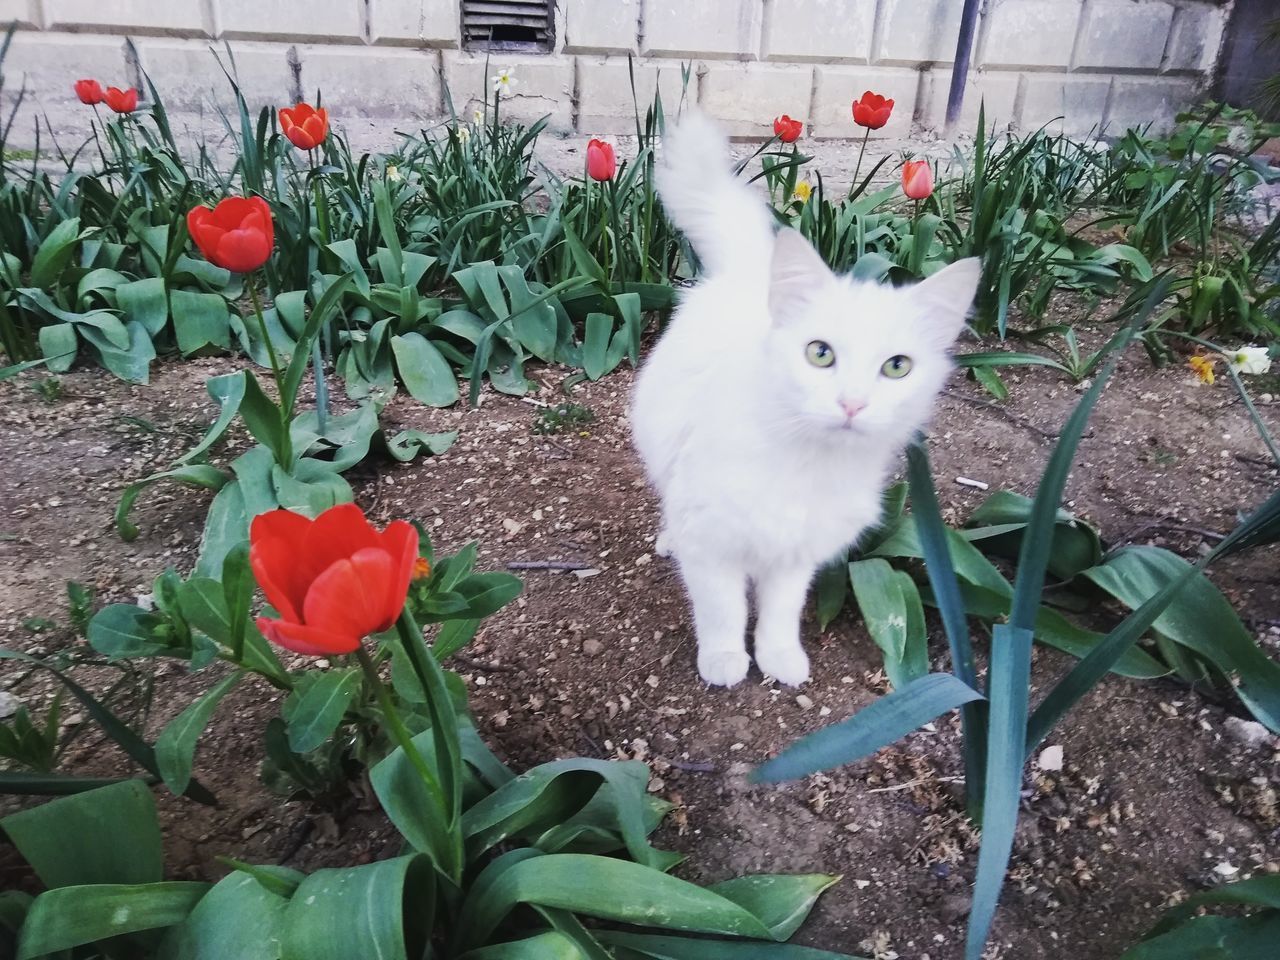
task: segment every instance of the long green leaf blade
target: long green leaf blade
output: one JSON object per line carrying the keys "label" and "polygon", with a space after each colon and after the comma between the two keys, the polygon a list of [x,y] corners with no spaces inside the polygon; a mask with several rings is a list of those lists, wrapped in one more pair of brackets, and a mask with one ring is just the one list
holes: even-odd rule
{"label": "long green leaf blade", "polygon": [[983,698],[980,693],[950,674],[930,674],[878,699],[848,719],[823,728],[792,743],[777,756],[754,770],[751,779],[756,782],[775,782],[794,779],[847,764],[869,755],[948,711]]}

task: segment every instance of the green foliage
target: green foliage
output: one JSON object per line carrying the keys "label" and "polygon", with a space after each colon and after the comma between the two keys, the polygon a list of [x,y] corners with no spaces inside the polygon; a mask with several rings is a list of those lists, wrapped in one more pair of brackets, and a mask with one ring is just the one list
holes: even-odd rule
{"label": "green foliage", "polygon": [[[1195,958],[1220,957],[1224,960],[1263,960],[1274,953],[1275,939],[1280,933],[1280,876],[1260,875],[1190,896],[1169,911],[1141,942],[1125,952],[1119,960],[1191,960]],[[1242,907],[1245,912],[1227,915],[1199,911],[1214,906]]]}
{"label": "green foliage", "polygon": [[569,402],[540,409],[535,416],[532,432],[539,435],[554,435],[563,431],[571,432],[595,421],[595,415],[591,409],[581,404]]}
{"label": "green foliage", "polygon": [[[359,664],[285,674],[247,621],[239,666],[166,727],[155,750],[163,780],[176,791],[188,781],[198,735],[220,701],[249,670],[292,692],[266,729],[268,782],[319,795],[334,770],[344,770],[341,744],[353,744],[379,803],[406,843],[401,856],[360,866],[321,869],[307,875],[283,868],[230,862],[233,871],[216,884],[164,881],[160,833],[151,792],[133,779],[50,802],[0,820],[0,824],[48,889],[37,896],[12,902],[0,919],[16,936],[16,956],[32,959],[65,949],[103,957],[127,942],[129,957],[162,959],[227,957],[348,959],[375,947],[382,957],[417,958],[431,943],[433,957],[544,956],[582,957],[699,955],[703,942],[679,934],[708,934],[739,939],[712,944],[714,955],[838,960],[841,955],[784,947],[835,876],[747,876],[704,888],[667,874],[682,858],[653,846],[649,838],[671,807],[647,793],[651,773],[644,763],[566,758],[514,775],[486,748],[472,727],[460,681],[438,662],[455,643],[441,628],[433,651],[407,610],[395,628],[354,655]],[[168,578],[156,587],[158,613],[104,609],[91,624],[90,639],[120,656],[180,656],[211,646],[223,660],[236,654],[231,610],[249,618],[238,594],[252,587],[232,571],[233,557],[222,581]],[[424,539],[424,559],[432,570],[415,584],[411,605],[432,620],[475,624],[516,595],[520,582],[505,574],[474,574],[475,547],[437,561]],[[391,686],[380,680],[378,665],[391,662]],[[606,921],[607,931],[583,922]]]}
{"label": "green foliage", "polygon": [[[980,570],[985,561],[967,539],[943,525],[921,447],[912,452],[910,473],[917,541],[950,643],[954,673],[916,677],[844,722],[803,737],[757,771],[759,780],[792,779],[859,759],[944,712],[964,705],[966,788],[970,814],[982,825],[982,841],[965,953],[967,960],[977,960],[983,954],[1010,857],[1026,759],[1060,718],[1109,669],[1114,669],[1149,628],[1216,660],[1240,655],[1238,694],[1262,721],[1280,730],[1273,712],[1280,668],[1238,633],[1219,649],[1216,618],[1233,618],[1229,606],[1200,573],[1210,562],[1237,549],[1273,541],[1280,532],[1280,490],[1195,566],[1158,552],[1131,549],[1114,554],[1099,567],[1097,535],[1069,524],[1061,530],[1060,500],[1077,447],[1093,407],[1118,361],[1118,351],[1107,363],[1063,427],[1034,499],[1028,503],[1004,494],[988,502],[978,536],[1017,550],[1016,581],[1007,597]],[[1049,571],[1057,575],[1094,573],[1088,578],[1114,592],[1134,611],[1106,636],[1093,638],[1079,663],[1057,682],[1033,712],[1029,707],[1032,640],[1051,642],[1058,625],[1045,618],[1042,599]],[[978,687],[967,623],[966,582],[1001,597],[1000,621],[994,626],[986,688]],[[1168,292],[1167,279],[1152,285],[1143,308],[1128,324],[1130,339]],[[875,549],[882,553],[893,535]]]}

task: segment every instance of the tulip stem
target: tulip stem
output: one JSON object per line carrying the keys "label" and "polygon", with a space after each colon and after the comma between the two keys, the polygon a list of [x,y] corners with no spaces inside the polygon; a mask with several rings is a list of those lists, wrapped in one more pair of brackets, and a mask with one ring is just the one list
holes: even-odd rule
{"label": "tulip stem", "polygon": [[855,169],[855,173],[853,179],[853,183],[855,190],[858,183],[858,178],[863,160],[868,139],[869,139],[870,129],[869,127],[865,129],[863,139],[861,143],[859,157]]}
{"label": "tulip stem", "polygon": [[356,650],[356,655],[365,676],[375,693],[387,728],[393,739],[402,750],[424,784],[440,803],[442,810],[447,809],[443,792],[438,780],[413,742],[412,736],[400,717],[380,676],[377,667],[362,644]]}
{"label": "tulip stem", "polygon": [[[263,338],[268,354],[270,364],[277,387],[283,401],[283,376],[272,340],[267,329],[260,297],[252,273],[245,275],[245,279],[258,323],[259,331]],[[291,411],[282,411],[283,416],[287,420]]]}

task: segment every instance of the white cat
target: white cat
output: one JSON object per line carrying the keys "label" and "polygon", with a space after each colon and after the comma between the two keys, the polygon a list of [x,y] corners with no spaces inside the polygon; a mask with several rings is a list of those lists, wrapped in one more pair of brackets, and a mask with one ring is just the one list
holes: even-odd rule
{"label": "white cat", "polygon": [[663,503],[658,553],[674,555],[691,598],[697,636],[699,673],[707,683],[731,686],[745,679],[750,663],[745,643],[750,585],[757,600],[754,659],[762,672],[786,684],[801,685],[810,675],[798,628],[810,582],[818,569],[879,520],[882,490],[900,453],[925,422],[951,368],[948,349],[962,328],[981,274],[977,259],[961,260],[912,287],[897,288],[835,276],[796,230],[776,232],[764,199],[731,173],[727,142],[707,119],[693,114],[668,139],[658,188],[668,213],[687,236],[704,266],[704,277],[685,296],[638,375],[631,413],[634,442]]}

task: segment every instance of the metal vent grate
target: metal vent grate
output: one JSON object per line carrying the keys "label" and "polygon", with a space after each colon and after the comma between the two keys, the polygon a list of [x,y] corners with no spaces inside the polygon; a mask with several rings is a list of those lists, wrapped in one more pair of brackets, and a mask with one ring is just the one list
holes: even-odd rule
{"label": "metal vent grate", "polygon": [[462,27],[464,44],[469,49],[550,52],[553,46],[554,34],[553,0],[462,0]]}

